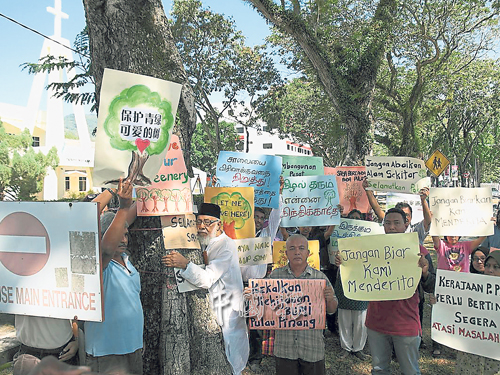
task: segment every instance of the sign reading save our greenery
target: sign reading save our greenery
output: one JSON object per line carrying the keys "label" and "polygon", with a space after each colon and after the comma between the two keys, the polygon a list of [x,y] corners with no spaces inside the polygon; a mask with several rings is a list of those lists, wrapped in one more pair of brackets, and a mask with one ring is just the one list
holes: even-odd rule
{"label": "sign reading save our greenery", "polygon": [[172,135],[167,154],[151,185],[143,187],[136,187],[137,205],[137,216],[158,216],[188,213],[192,213],[192,198],[190,186],[190,181],[185,164],[178,136]]}
{"label": "sign reading save our greenery", "polygon": [[389,234],[344,238],[338,240],[339,253],[342,262],[340,268],[343,289],[345,296],[353,300],[368,301],[396,300],[410,298],[415,292],[421,277],[421,270],[418,266],[419,252],[418,234],[414,232],[401,234]]}
{"label": "sign reading save our greenery", "polygon": [[366,175],[368,180],[368,190],[389,191],[417,194],[422,187],[430,187],[430,180],[426,178],[426,168],[424,162],[419,159],[407,157],[383,157],[365,156]]}
{"label": "sign reading save our greenery", "polygon": [[281,224],[282,227],[331,225],[338,224],[340,220],[339,200],[335,176],[324,176],[289,177],[285,178],[284,186],[282,194],[284,203]]}
{"label": "sign reading save our greenery", "polygon": [[260,329],[281,330],[286,329],[301,330],[324,329],[326,318],[326,304],[324,294],[326,280],[318,279],[249,279],[249,285],[251,292],[246,299],[248,303],[249,329]]}
{"label": "sign reading save our greenery", "polygon": [[279,208],[279,181],[281,173],[281,157],[268,155],[243,153],[237,152],[221,151],[218,159],[216,172],[217,176],[217,186],[225,187],[253,187],[255,199],[254,205],[258,207],[266,207]]}
{"label": "sign reading save our greenery", "polygon": [[170,140],[170,136],[173,128],[182,85],[154,78],[105,68],[100,97],[96,143],[95,164],[93,172],[93,182],[94,186],[116,185],[120,177],[129,179],[134,186],[146,186],[152,183],[165,156]]}

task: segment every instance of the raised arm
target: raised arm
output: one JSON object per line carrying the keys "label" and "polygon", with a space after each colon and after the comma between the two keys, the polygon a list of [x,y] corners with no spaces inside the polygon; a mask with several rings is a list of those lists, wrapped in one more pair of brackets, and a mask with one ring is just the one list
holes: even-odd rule
{"label": "raised arm", "polygon": [[481,236],[471,241],[471,251],[474,250],[481,245],[481,244],[486,238],[486,236]]}
{"label": "raised arm", "polygon": [[92,202],[96,202],[99,204],[98,205],[99,214],[100,216],[104,209],[109,203],[118,190],[116,189],[110,188],[105,190],[92,200]]}
{"label": "raised arm", "polygon": [[108,229],[107,229],[102,238],[101,244],[102,254],[103,269],[105,269],[123,242],[125,234],[127,233],[127,219],[129,214],[129,210],[132,205],[132,184],[127,181],[123,182],[121,178],[120,180],[117,191],[120,203],[120,207]]}
{"label": "raised arm", "polygon": [[374,195],[372,190],[367,190],[368,184],[367,178],[366,177],[363,181],[362,186],[367,196],[370,205],[379,219],[379,221],[383,221],[385,216],[384,212],[381,208],[375,196]]}
{"label": "raised arm", "polygon": [[426,187],[421,189],[419,193],[423,210],[423,219],[424,231],[427,232],[429,231],[431,223],[431,214],[428,203],[427,202],[427,198],[429,194],[429,188]]}
{"label": "raised arm", "polygon": [[440,244],[440,237],[438,236],[432,236],[432,237],[434,248],[435,249],[437,250],[439,248]]}

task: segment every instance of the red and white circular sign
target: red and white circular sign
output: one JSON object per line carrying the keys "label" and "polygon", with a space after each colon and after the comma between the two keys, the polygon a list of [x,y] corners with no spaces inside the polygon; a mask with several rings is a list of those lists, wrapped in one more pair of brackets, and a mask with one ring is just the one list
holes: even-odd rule
{"label": "red and white circular sign", "polygon": [[0,261],[8,270],[17,275],[22,276],[28,276],[36,274],[44,267],[48,260],[50,253],[50,242],[48,234],[43,224],[34,216],[25,212],[16,212],[8,215],[0,222],[0,244],[2,245],[0,249]]}

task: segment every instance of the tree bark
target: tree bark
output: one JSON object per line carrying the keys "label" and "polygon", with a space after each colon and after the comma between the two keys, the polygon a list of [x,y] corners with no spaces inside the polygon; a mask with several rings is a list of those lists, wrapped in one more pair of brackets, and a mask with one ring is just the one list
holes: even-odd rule
{"label": "tree bark", "polygon": [[357,64],[347,61],[341,57],[344,48],[352,47],[337,45],[331,50],[327,50],[297,11],[285,9],[283,0],[280,7],[271,0],[245,0],[253,5],[261,15],[276,26],[284,33],[292,37],[302,50],[314,69],[319,81],[341,117],[346,127],[347,141],[347,152],[343,164],[350,165],[357,165],[370,150],[369,133],[372,125],[371,104],[378,71],[389,39],[397,7],[397,0],[380,0],[371,23],[371,27],[366,39],[373,40],[365,52],[361,55]]}
{"label": "tree bark", "polygon": [[102,76],[106,67],[129,72],[148,75],[178,83],[183,85],[177,113],[181,126],[179,126],[185,161],[190,175],[193,176],[190,157],[191,139],[196,127],[196,114],[194,106],[194,93],[187,79],[180,55],[175,45],[169,25],[160,0],[118,0],[114,1],[106,0],[83,0],[88,28],[90,49],[92,61],[91,72],[95,80],[96,100],[99,104]]}
{"label": "tree bark", "polygon": [[[177,375],[190,374],[231,374],[230,366],[226,359],[221,331],[211,310],[207,291],[203,290],[181,294],[177,292],[174,272],[161,264],[161,257],[166,254],[160,219],[156,217],[139,217],[130,231],[131,235],[132,261],[141,274],[141,298],[145,315],[144,338],[144,373]],[[175,46],[160,0],[83,0],[89,33],[93,75],[95,79],[97,102],[98,104],[104,68],[109,68],[166,79],[183,85],[178,111],[181,137],[186,163],[192,176],[189,154],[191,139],[196,123],[193,91],[189,84],[178,52]],[[196,264],[203,263],[201,250],[176,249]]]}

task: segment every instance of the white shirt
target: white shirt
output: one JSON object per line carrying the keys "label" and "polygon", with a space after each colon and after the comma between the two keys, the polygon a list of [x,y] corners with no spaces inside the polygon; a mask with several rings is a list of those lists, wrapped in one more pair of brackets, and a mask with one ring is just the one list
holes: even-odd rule
{"label": "white shirt", "polygon": [[245,318],[238,313],[242,306],[243,283],[239,266],[239,261],[236,243],[224,233],[212,239],[206,249],[209,264],[204,269],[190,262],[185,270],[180,271],[181,276],[198,287],[208,289],[210,296],[212,309],[223,331],[226,355],[233,369],[233,374],[240,374],[246,365],[249,353],[249,344]]}
{"label": "white shirt", "polygon": [[68,343],[73,336],[71,324],[70,320],[66,319],[59,319],[46,317],[42,317],[22,315],[15,315],[15,321],[16,335],[18,340],[24,345],[40,349],[53,349],[58,348]]}

